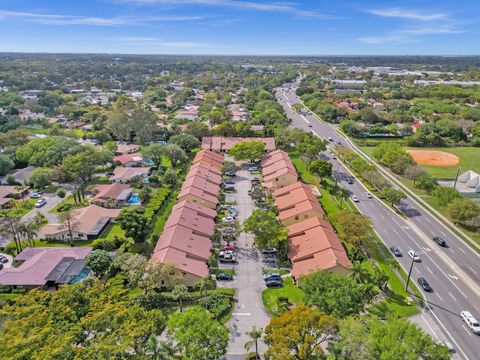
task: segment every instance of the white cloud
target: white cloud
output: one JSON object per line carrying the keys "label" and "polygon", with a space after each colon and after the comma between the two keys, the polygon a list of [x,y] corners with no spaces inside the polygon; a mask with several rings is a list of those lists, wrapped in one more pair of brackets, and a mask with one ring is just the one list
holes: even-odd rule
{"label": "white cloud", "polygon": [[217,6],[228,7],[249,10],[290,13],[299,16],[308,17],[331,18],[337,18],[318,11],[308,10],[301,9],[297,4],[291,3],[269,3],[249,1],[229,0],[117,0],[124,3],[131,3],[147,5],[194,5]]}
{"label": "white cloud", "polygon": [[465,31],[453,28],[454,27],[448,26],[438,26],[440,27],[435,27],[415,28],[405,29],[401,30],[402,33],[411,34],[421,35],[438,34],[454,34],[461,33],[465,32]]}
{"label": "white cloud", "polygon": [[370,13],[378,16],[387,17],[404,18],[413,20],[428,21],[440,20],[448,18],[448,14],[442,13],[421,12],[416,10],[412,10],[399,8],[387,8],[385,9],[370,9],[366,11]]}
{"label": "white cloud", "polygon": [[115,37],[106,38],[105,40],[128,44],[130,46],[147,46],[150,48],[167,48],[171,50],[180,49],[192,49],[207,48],[211,48],[214,46],[211,44],[198,42],[184,41],[175,41],[167,40],[160,38],[153,37],[133,36],[119,36]]}
{"label": "white cloud", "polygon": [[189,21],[205,19],[203,16],[168,16],[170,15],[158,16],[132,17],[127,17],[117,16],[119,17],[106,18],[82,16],[76,16],[52,14],[47,14],[28,12],[20,12],[0,10],[0,20],[11,19],[23,19],[26,21],[47,25],[80,25],[103,26],[115,26],[129,24],[139,24],[158,21],[164,22],[167,21]]}

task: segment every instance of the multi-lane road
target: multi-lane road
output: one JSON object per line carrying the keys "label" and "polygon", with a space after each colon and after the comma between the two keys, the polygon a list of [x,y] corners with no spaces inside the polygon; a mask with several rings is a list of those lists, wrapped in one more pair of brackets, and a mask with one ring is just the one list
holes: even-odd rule
{"label": "multi-lane road", "polygon": [[[343,164],[326,153],[325,155],[333,164],[334,176],[351,194],[355,194],[360,201],[356,204],[360,212],[370,218],[376,231],[388,248],[394,244],[401,249],[403,256],[396,259],[407,272],[412,262],[407,253],[410,249],[419,253],[421,261],[413,265],[412,280],[416,282],[419,277],[427,278],[434,292],[423,292],[426,302],[422,315],[426,330],[438,339],[449,342],[456,350],[454,357],[464,359],[480,359],[480,337],[474,334],[461,319],[460,311],[467,310],[480,319],[480,286],[479,282],[480,266],[480,256],[411,198],[404,200],[400,206],[404,216],[397,214],[376,197],[368,198],[365,194],[368,190],[357,180],[352,184],[348,184],[347,179],[353,176]],[[337,144],[352,148],[351,143],[336,131],[334,127],[319,120],[312,115],[302,115],[292,109],[292,105],[301,101],[295,93],[299,81],[280,87],[276,93],[277,99],[292,120],[292,126],[311,132],[325,139],[331,138],[332,147]],[[437,245],[431,238],[435,234],[446,240],[448,246],[444,248]]]}

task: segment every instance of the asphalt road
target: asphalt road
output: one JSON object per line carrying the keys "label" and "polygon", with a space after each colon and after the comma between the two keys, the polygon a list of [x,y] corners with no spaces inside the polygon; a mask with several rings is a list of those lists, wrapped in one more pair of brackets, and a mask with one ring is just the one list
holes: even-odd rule
{"label": "asphalt road", "polygon": [[[350,185],[346,180],[353,176],[338,160],[332,159],[327,151],[325,155],[333,164],[334,176],[341,185],[359,198],[357,205],[360,212],[370,218],[376,231],[387,246],[397,245],[405,256],[397,258],[407,273],[411,263],[406,251],[411,249],[420,253],[421,262],[413,264],[412,281],[417,281],[418,277],[425,277],[433,289],[432,293],[423,292],[427,302],[422,317],[425,322],[424,327],[435,337],[440,340],[445,340],[452,344],[456,351],[455,358],[468,359],[480,359],[480,338],[472,332],[461,320],[460,311],[469,310],[475,317],[480,318],[480,287],[478,282],[480,271],[479,256],[437,220],[411,199],[402,202],[401,208],[408,216],[402,218],[376,197],[369,199],[365,196],[366,189],[357,179]],[[292,109],[291,105],[300,101],[295,93],[295,84],[287,84],[277,91],[277,98],[292,121],[293,126],[309,131],[325,139],[332,138],[331,145],[339,143],[348,147],[352,146],[330,125],[319,121],[312,115],[300,115]],[[447,241],[448,247],[443,249],[430,239],[434,234],[442,237]]]}
{"label": "asphalt road", "polygon": [[[254,240],[253,235],[242,232],[238,238],[235,247],[237,258],[237,262],[234,266],[222,265],[224,267],[235,267],[236,274],[233,282],[219,282],[219,286],[232,287],[236,288],[235,305],[232,316],[227,325],[231,334],[227,355],[227,359],[234,359],[243,358],[246,353],[244,346],[250,339],[246,333],[251,330],[253,326],[260,328],[264,328],[269,323],[270,318],[263,306],[261,293],[266,288],[262,276],[263,265],[260,254],[257,249],[253,244]],[[246,169],[239,170],[235,179],[235,185],[236,192],[232,196],[237,202],[236,207],[238,211],[237,220],[241,225],[245,219],[250,216],[255,206],[248,193],[250,186],[250,179],[253,177]],[[265,345],[262,341],[259,341],[259,352],[262,353],[266,350]]]}

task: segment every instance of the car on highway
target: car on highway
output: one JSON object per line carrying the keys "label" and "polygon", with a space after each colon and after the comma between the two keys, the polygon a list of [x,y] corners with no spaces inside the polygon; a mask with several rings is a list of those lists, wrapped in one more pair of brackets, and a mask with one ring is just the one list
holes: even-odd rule
{"label": "car on highway", "polygon": [[462,311],[461,313],[461,317],[462,319],[472,331],[476,334],[480,334],[480,325],[479,323],[473,316],[469,311]]}
{"label": "car on highway", "polygon": [[428,292],[432,292],[433,290],[426,279],[422,277],[420,277],[419,279],[418,277],[418,282],[422,289]]}
{"label": "car on highway", "polygon": [[351,185],[352,184],[354,183],[354,179],[350,177],[349,179],[348,177],[347,183]]}
{"label": "car on highway", "polygon": [[420,258],[414,250],[410,249],[408,252],[408,254],[412,260],[416,262],[420,262],[421,260]]}
{"label": "car on highway", "polygon": [[266,281],[266,286],[269,288],[278,288],[283,287],[283,281],[278,279],[273,279]]}
{"label": "car on highway", "polygon": [[330,141],[333,141],[333,138],[332,137],[328,137],[329,142]]}
{"label": "car on highway", "polygon": [[352,195],[351,198],[353,202],[359,202],[359,199],[355,196],[357,195]]}
{"label": "car on highway", "polygon": [[432,237],[433,241],[435,241],[439,246],[446,247],[446,241],[440,237],[435,235],[435,236]]}
{"label": "car on highway", "polygon": [[334,153],[332,156],[332,159],[336,159],[336,155]]}
{"label": "car on highway", "polygon": [[312,125],[313,124],[308,124],[308,128],[309,126],[311,129]]}
{"label": "car on highway", "polygon": [[280,273],[268,273],[264,275],[263,274],[263,278],[266,282],[274,279],[278,279],[281,280],[281,276]]}
{"label": "car on highway", "polygon": [[35,207],[38,208],[39,208],[45,205],[46,204],[46,200],[45,199],[41,199],[39,200],[35,203]]}
{"label": "car on highway", "polygon": [[371,193],[367,191],[366,193],[365,191],[365,196],[369,199],[373,198],[372,194]]}
{"label": "car on highway", "polygon": [[218,280],[229,281],[233,280],[233,275],[228,274],[221,272],[216,275],[216,279]]}
{"label": "car on highway", "polygon": [[395,256],[398,257],[402,257],[403,255],[401,251],[397,246],[394,245],[390,247],[390,249]]}

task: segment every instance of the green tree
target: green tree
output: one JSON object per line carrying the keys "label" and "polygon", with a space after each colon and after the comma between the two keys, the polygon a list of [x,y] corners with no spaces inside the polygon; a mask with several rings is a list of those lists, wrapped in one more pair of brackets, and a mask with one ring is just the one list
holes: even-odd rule
{"label": "green tree", "polygon": [[97,166],[104,165],[109,162],[112,162],[112,157],[111,153],[105,150],[101,151],[91,148],[90,148],[83,152],[69,157],[65,159],[61,167],[61,173],[63,178],[70,181],[76,178],[81,178],[84,184],[91,180]]}
{"label": "green tree", "polygon": [[302,281],[302,288],[305,292],[307,303],[317,307],[319,311],[340,318],[355,314],[359,314],[367,303],[372,299],[371,287],[374,285],[359,284],[353,278],[324,271],[319,271],[305,277]]}
{"label": "green tree", "polygon": [[340,238],[345,242],[357,246],[368,239],[370,235],[372,228],[372,224],[369,218],[363,215],[346,210],[340,212],[331,216],[331,220],[334,224]]}
{"label": "green tree", "polygon": [[121,212],[117,219],[121,227],[125,232],[125,236],[133,238],[137,242],[141,242],[145,241],[146,237],[149,233],[151,224],[151,220],[147,218],[141,210],[134,208],[124,208]]}
{"label": "green tree", "polygon": [[318,176],[323,180],[324,178],[328,178],[332,176],[332,165],[330,162],[323,160],[319,159],[321,160],[313,160],[309,165],[309,171],[314,174]]}
{"label": "green tree", "polygon": [[7,155],[1,154],[0,155],[0,176],[5,176],[10,170],[14,168],[15,164]]}
{"label": "green tree", "polygon": [[304,132],[301,141],[297,143],[297,148],[302,157],[306,160],[307,164],[308,164],[312,161],[317,158],[319,153],[326,150],[326,141],[316,136],[309,133]]}
{"label": "green tree", "polygon": [[158,144],[153,144],[143,148],[142,153],[145,158],[145,159],[153,161],[156,165],[160,165],[162,161],[163,157],[167,156],[167,149],[166,145]]}
{"label": "green tree", "polygon": [[235,160],[256,160],[260,158],[264,154],[265,144],[260,141],[244,141],[235,144],[229,151],[229,155],[235,158]]}
{"label": "green tree", "polygon": [[49,168],[44,168],[40,167],[33,170],[29,177],[28,182],[34,186],[36,188],[43,189],[43,188],[51,183],[53,178],[54,173],[53,169]]}
{"label": "green tree", "polygon": [[67,231],[68,235],[68,239],[70,244],[70,246],[74,246],[74,232],[76,232],[77,231],[79,227],[79,223],[77,218],[75,215],[74,211],[68,210],[67,211],[61,212],[59,215],[59,219],[61,226],[60,225],[61,230],[63,230]]}
{"label": "green tree", "polygon": [[433,190],[431,194],[435,199],[438,204],[442,206],[446,206],[455,200],[461,197],[460,193],[454,188],[448,187],[439,186]]}
{"label": "green tree", "polygon": [[384,321],[376,317],[350,317],[340,322],[340,329],[335,339],[329,344],[329,350],[336,359],[347,360],[373,360],[382,359],[386,360],[405,359],[417,359],[446,360],[451,358],[447,348],[445,346],[437,345],[431,337],[423,332],[417,325],[410,322],[406,319],[389,317]]}
{"label": "green tree", "polygon": [[57,188],[56,194],[58,197],[63,199],[63,197],[64,199],[66,195],[66,191],[64,189],[60,188],[58,190]]}
{"label": "green tree", "polygon": [[416,179],[416,183],[415,186],[420,189],[430,192],[435,189],[438,185],[437,180],[436,178],[429,175],[422,175]]}
{"label": "green tree", "polygon": [[236,162],[229,161],[225,161],[222,168],[222,172],[225,173],[235,173],[240,170],[240,166],[239,168],[235,163]]}
{"label": "green tree", "polygon": [[169,140],[169,143],[178,145],[179,146],[186,152],[188,153],[197,148],[200,146],[200,141],[194,136],[190,134],[184,133],[182,134],[172,136]]}
{"label": "green tree", "polygon": [[457,198],[450,203],[447,208],[448,213],[451,218],[455,224],[466,224],[470,220],[480,215],[480,206],[470,199],[466,198]]}
{"label": "green tree", "polygon": [[287,235],[287,230],[281,223],[274,212],[261,210],[254,210],[250,216],[244,221],[243,226],[245,231],[253,233],[255,236],[255,243],[260,249],[269,248],[276,248],[282,257],[286,256],[288,244]]}
{"label": "green tree", "polygon": [[408,167],[407,167],[404,172],[404,176],[409,179],[413,180],[414,185],[416,184],[416,180],[421,177],[425,175],[426,173],[424,169],[417,165],[412,165]]}
{"label": "green tree", "polygon": [[402,191],[394,189],[394,188],[386,186],[381,191],[380,195],[389,202],[392,206],[400,204],[401,200],[405,198],[406,198],[406,196]]}
{"label": "green tree", "polygon": [[131,127],[131,132],[135,132],[135,141],[143,146],[153,139],[155,132],[157,128],[157,118],[155,114],[148,108],[141,106],[137,106],[132,112],[130,121]]}
{"label": "green tree", "polygon": [[254,345],[255,349],[255,355],[256,355],[255,359],[257,360],[259,359],[258,344],[258,340],[261,339],[263,333],[263,329],[261,328],[257,329],[254,325],[250,331],[246,332],[250,339],[244,346],[247,351],[249,351]]}
{"label": "green tree", "polygon": [[110,269],[112,265],[112,259],[108,252],[104,250],[98,249],[91,252],[88,256],[85,261],[85,265],[89,268],[99,277],[101,277],[107,273]]}
{"label": "green tree", "polygon": [[174,185],[176,184],[178,180],[178,176],[175,170],[171,168],[170,168],[166,170],[164,175],[163,177],[163,181],[165,184]]}
{"label": "green tree", "polygon": [[188,292],[188,288],[185,285],[179,284],[173,288],[172,295],[178,302],[179,300],[180,312],[183,312],[183,301],[186,296]]}
{"label": "green tree", "polygon": [[226,353],[229,338],[228,331],[224,326],[214,319],[212,314],[200,308],[192,307],[183,312],[178,312],[171,315],[167,323],[168,337],[171,341],[177,344],[177,347],[183,359],[202,360],[217,360]]}
{"label": "green tree", "polygon": [[167,156],[173,166],[178,166],[183,162],[187,161],[187,157],[184,150],[179,146],[175,144],[168,144],[166,147]]}
{"label": "green tree", "polygon": [[301,305],[285,312],[280,316],[272,318],[265,330],[265,342],[269,347],[265,354],[265,358],[269,360],[274,360],[278,359],[287,360],[307,360],[320,359],[324,358],[324,353],[321,345],[337,332],[338,328],[337,321],[334,317],[323,314],[306,306]]}

